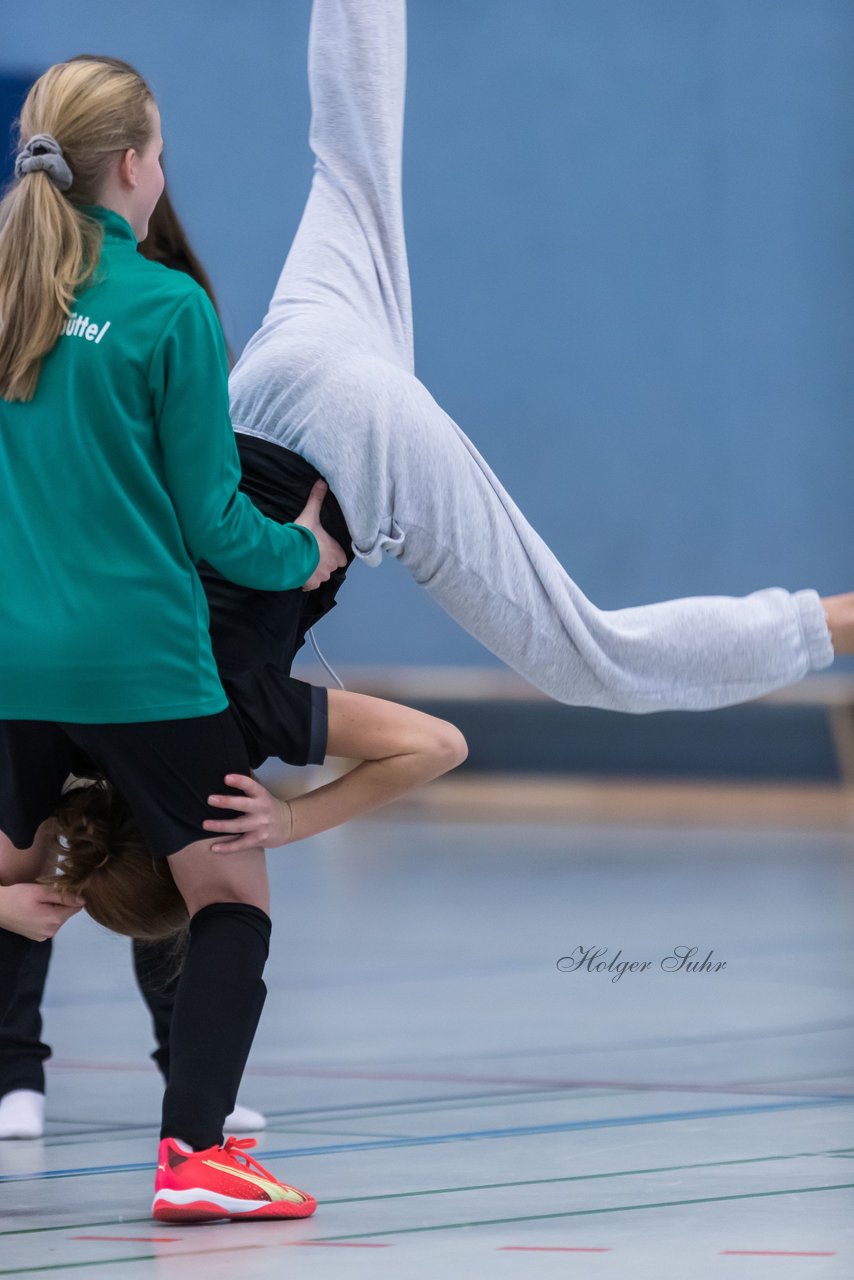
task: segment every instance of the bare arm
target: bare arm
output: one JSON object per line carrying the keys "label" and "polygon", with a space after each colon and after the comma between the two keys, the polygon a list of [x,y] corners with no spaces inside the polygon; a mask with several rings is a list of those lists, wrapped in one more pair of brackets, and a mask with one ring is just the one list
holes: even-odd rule
{"label": "bare arm", "polygon": [[39,827],[32,845],[29,849],[22,850],[15,847],[5,834],[0,831],[0,886],[8,886],[33,883],[54,865],[57,851],[53,818],[42,823]]}
{"label": "bare arm", "polygon": [[19,934],[38,942],[52,938],[63,924],[81,909],[84,904],[82,897],[65,893],[49,885],[50,884],[19,884],[0,888],[0,928]]}
{"label": "bare arm", "polygon": [[464,760],[467,752],[464,737],[453,725],[405,706],[359,694],[329,690],[329,755],[362,760],[351,772],[289,802],[276,799],[256,780],[239,775],[228,775],[226,784],[242,789],[244,796],[213,796],[208,799],[214,807],[243,811],[241,819],[206,820],[205,829],[231,838],[212,846],[214,852],[235,852],[261,844],[269,848],[307,838],[383,806],[399,796],[453,769]]}

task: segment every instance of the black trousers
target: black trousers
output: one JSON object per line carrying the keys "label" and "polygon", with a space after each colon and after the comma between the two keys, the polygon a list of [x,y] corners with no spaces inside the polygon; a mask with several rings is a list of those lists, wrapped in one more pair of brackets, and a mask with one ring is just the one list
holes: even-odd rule
{"label": "black trousers", "polygon": [[51,942],[32,943],[22,957],[18,973],[17,988],[0,1026],[0,1097],[18,1088],[45,1092],[44,1062],[50,1055],[50,1047],[41,1041],[42,1021],[40,1008],[51,954]]}
{"label": "black trousers", "polygon": [[[0,1097],[14,1090],[24,1089],[45,1092],[44,1062],[50,1057],[50,1047],[42,1041],[42,1021],[40,1009],[53,945],[49,942],[32,943],[22,967],[15,996],[0,1029]],[[151,1016],[156,1046],[152,1056],[166,1082],[169,1075],[169,1034],[174,998],[183,958],[183,949],[176,951],[175,943],[145,944],[134,942],[133,947],[133,962],[137,982]]]}

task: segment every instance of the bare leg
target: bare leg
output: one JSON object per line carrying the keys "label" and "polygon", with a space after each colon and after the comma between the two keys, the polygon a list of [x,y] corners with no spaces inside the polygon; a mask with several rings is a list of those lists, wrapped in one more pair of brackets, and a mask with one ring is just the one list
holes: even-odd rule
{"label": "bare leg", "polygon": [[854,654],[854,592],[830,597],[822,598],[821,602],[825,612],[835,652],[839,654]]}
{"label": "bare leg", "polygon": [[309,45],[309,80],[313,106],[310,144],[315,155],[315,171],[306,207],[261,328],[251,339],[231,376],[232,416],[236,429],[265,436],[261,419],[274,418],[282,432],[271,436],[292,449],[288,441],[289,388],[316,365],[346,354],[376,354],[411,372],[413,365],[411,298],[402,209],[401,176],[406,53],[405,0],[314,0]]}
{"label": "bare leg", "polygon": [[191,917],[203,908],[214,903],[245,903],[269,912],[269,891],[264,850],[259,848],[226,855],[211,853],[212,840],[202,840],[169,857],[169,866],[176,884],[184,899]]}

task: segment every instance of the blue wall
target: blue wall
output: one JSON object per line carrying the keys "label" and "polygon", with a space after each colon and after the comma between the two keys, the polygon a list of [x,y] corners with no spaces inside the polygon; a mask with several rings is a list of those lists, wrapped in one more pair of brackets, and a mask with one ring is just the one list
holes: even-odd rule
{"label": "blue wall", "polygon": [[[842,0],[410,0],[410,89],[407,122],[406,198],[420,376],[474,440],[588,595],[605,608],[694,593],[742,593],[770,584],[837,592],[852,587],[854,346],[851,148],[854,141],[854,7]],[[27,74],[77,51],[105,51],[131,59],[150,77],[161,103],[173,194],[219,289],[230,340],[239,348],[259,319],[296,223],[310,178],[304,62],[309,0],[203,0],[124,6],[112,0],[31,0],[16,20],[5,11],[0,73]],[[492,663],[390,562],[377,571],[356,565],[339,609],[319,632],[334,663]]]}

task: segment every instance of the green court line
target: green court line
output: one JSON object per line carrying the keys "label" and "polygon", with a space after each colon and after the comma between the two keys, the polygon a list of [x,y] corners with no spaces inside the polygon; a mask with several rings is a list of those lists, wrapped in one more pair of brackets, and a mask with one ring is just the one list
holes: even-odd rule
{"label": "green court line", "polygon": [[823,1186],[776,1190],[633,1205],[626,1205],[493,1219],[395,1229],[317,1238],[330,1241],[338,1239],[355,1240],[369,1237],[408,1234],[491,1225],[500,1225],[512,1223],[643,1210],[755,1198],[854,1188],[854,1183]]}
{"label": "green court line", "polygon": [[[377,1109],[359,1111],[350,1116],[345,1113],[338,1113],[328,1119],[342,1121],[417,1115],[459,1110],[482,1109],[499,1106],[503,1103],[525,1105],[547,1100],[561,1099],[568,1102],[588,1098],[635,1096],[639,1093],[668,1092],[668,1089],[611,1089],[605,1088],[586,1091],[576,1090],[569,1087],[517,1093],[507,1091],[473,1096],[476,1100],[465,1098],[423,1104],[413,1103],[399,1103],[377,1104]],[[787,1090],[780,1094],[759,1089],[749,1092],[734,1089],[725,1092],[748,1097],[805,1096],[801,1090]],[[266,1126],[265,1132],[289,1132],[287,1127],[282,1128],[274,1113],[268,1113],[273,1121]],[[308,1117],[312,1122],[325,1117],[319,1115]],[[695,1092],[701,1094],[709,1091],[698,1088]],[[717,1096],[720,1091],[712,1091]],[[281,1120],[288,1120],[284,1115]]]}
{"label": "green court line", "polygon": [[[508,1092],[482,1095],[478,1095],[476,1101],[462,1098],[447,1102],[439,1101],[422,1105],[418,1104],[392,1103],[380,1109],[360,1112],[351,1116],[343,1115],[329,1116],[330,1123],[334,1120],[345,1122],[352,1119],[379,1118],[426,1114],[449,1111],[496,1107],[505,1102],[509,1104],[527,1104],[559,1098],[565,1094],[567,1102],[582,1098],[600,1098],[607,1095],[608,1099],[635,1094],[639,1091],[634,1089],[619,1090],[601,1089],[586,1091],[577,1091],[570,1088],[565,1090],[550,1089],[518,1094]],[[274,1115],[272,1124],[268,1123],[265,1132],[280,1132]],[[316,1120],[322,1117],[311,1117]]]}
{"label": "green court line", "polygon": [[91,1222],[64,1224],[38,1227],[7,1229],[0,1232],[0,1236],[13,1236],[25,1234],[36,1234],[60,1231],[74,1231],[94,1228],[109,1227],[132,1226],[139,1224],[146,1224],[151,1225],[153,1221],[149,1215],[144,1217],[125,1217],[115,1220],[103,1220]]}
{"label": "green court line", "polygon": [[583,1182],[620,1177],[643,1176],[663,1172],[682,1171],[796,1159],[835,1154],[831,1152],[803,1152],[783,1155],[746,1158],[629,1170],[615,1171],[581,1175],[567,1175],[558,1177],[478,1184],[456,1187],[431,1188],[412,1191],[363,1196],[334,1200],[325,1200],[323,1204],[343,1204],[377,1200],[387,1200],[417,1196],[467,1192],[477,1190],[489,1190],[528,1186],[541,1186],[560,1183]]}
{"label": "green court line", "polygon": [[[0,1275],[19,1275],[52,1271],[60,1269],[71,1269],[104,1265],[111,1265],[148,1260],[156,1260],[163,1259],[166,1255],[149,1254],[116,1258],[49,1264],[38,1266],[7,1269],[0,1270]],[[175,1254],[167,1256],[180,1256]]]}
{"label": "green court line", "polygon": [[[668,1172],[742,1165],[746,1164],[840,1155],[854,1149],[827,1149],[729,1160],[691,1163],[678,1165],[614,1171],[583,1175],[568,1175],[550,1178],[424,1189],[405,1192],[322,1200],[323,1205],[337,1205],[370,1201],[482,1190],[503,1189],[528,1185],[542,1185],[644,1175]],[[7,1236],[62,1231],[73,1231],[93,1228],[132,1225],[151,1222],[150,1217],[144,1217],[38,1227],[10,1229],[0,1231],[0,1236]]]}
{"label": "green court line", "polygon": [[[333,1236],[313,1237],[310,1243],[321,1243],[341,1240],[352,1241],[380,1236],[385,1237],[492,1225],[496,1225],[652,1209],[812,1192],[820,1192],[854,1188],[853,1183],[777,1190],[634,1205],[626,1205],[543,1214],[449,1223],[357,1233],[349,1233]],[[220,1249],[152,1254],[81,1262],[59,1263],[32,1267],[0,1269],[0,1275],[17,1275],[98,1265],[109,1265],[146,1260],[164,1261],[168,1259],[236,1251],[227,1246]],[[284,1247],[280,1240],[267,1245],[238,1246],[239,1250]],[[309,1242],[295,1240],[294,1245]]]}

